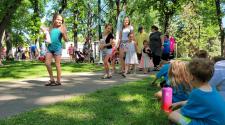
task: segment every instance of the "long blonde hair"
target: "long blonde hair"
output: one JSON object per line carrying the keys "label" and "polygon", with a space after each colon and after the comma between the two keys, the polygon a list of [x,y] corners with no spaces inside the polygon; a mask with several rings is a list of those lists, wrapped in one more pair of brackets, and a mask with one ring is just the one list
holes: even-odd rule
{"label": "long blonde hair", "polygon": [[187,68],[187,66],[185,62],[179,60],[175,60],[171,62],[170,67],[168,73],[169,78],[171,82],[171,85],[174,87],[178,87],[178,85],[183,85],[186,92],[186,90],[191,90],[192,88],[192,86],[190,82],[191,80],[191,76]]}

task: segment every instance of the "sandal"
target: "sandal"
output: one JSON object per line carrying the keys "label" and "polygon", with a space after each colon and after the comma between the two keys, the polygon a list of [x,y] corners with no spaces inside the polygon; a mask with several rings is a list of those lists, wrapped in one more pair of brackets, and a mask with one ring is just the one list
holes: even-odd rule
{"label": "sandal", "polygon": [[125,78],[126,78],[126,74],[124,73],[121,75]]}
{"label": "sandal", "polygon": [[50,85],[51,86],[60,86],[61,84],[61,82],[56,81],[56,82]]}
{"label": "sandal", "polygon": [[50,85],[55,84],[55,81],[49,80],[50,81],[46,84],[44,85],[47,86],[52,86]]}
{"label": "sandal", "polygon": [[112,75],[108,75],[107,77],[108,79],[112,78]]}
{"label": "sandal", "polygon": [[62,86],[61,82],[56,81],[56,85],[60,86],[61,84]]}
{"label": "sandal", "polygon": [[108,77],[108,75],[106,74],[101,78],[103,79],[107,79]]}

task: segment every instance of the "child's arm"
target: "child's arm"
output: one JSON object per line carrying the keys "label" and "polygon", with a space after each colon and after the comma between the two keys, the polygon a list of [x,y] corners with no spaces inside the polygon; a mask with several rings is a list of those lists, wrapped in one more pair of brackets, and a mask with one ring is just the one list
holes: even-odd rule
{"label": "child's arm", "polygon": [[138,49],[137,45],[137,42],[134,42],[135,48],[136,53]]}
{"label": "child's arm", "polygon": [[175,110],[181,107],[187,103],[187,101],[182,101],[174,103],[173,103],[170,108],[173,110]]}
{"label": "child's arm", "polygon": [[158,80],[157,76],[151,84],[152,85],[156,84],[154,83]]}
{"label": "child's arm", "polygon": [[62,25],[60,29],[61,29],[62,35],[63,38],[66,43],[68,41],[67,30],[65,25]]}
{"label": "child's arm", "polygon": [[163,49],[164,42],[164,38],[162,34],[160,38],[161,38],[161,41],[162,45],[161,45]]}

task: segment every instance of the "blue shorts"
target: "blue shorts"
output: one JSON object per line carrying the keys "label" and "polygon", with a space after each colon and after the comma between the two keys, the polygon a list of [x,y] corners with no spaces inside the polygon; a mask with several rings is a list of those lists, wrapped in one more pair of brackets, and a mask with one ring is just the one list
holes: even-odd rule
{"label": "blue shorts", "polygon": [[61,56],[62,54],[62,49],[56,50],[51,50],[47,49],[47,53],[50,53],[56,56]]}

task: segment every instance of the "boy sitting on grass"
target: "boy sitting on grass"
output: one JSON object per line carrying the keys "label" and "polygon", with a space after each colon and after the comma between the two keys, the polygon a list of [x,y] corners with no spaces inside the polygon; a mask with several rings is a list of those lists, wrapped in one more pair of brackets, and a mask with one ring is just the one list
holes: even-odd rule
{"label": "boy sitting on grass", "polygon": [[176,110],[169,114],[169,120],[177,124],[184,125],[225,125],[225,102],[222,97],[216,90],[216,89],[211,87],[208,83],[212,76],[214,71],[213,64],[213,63],[206,59],[201,58],[196,58],[191,61],[188,65],[188,67],[189,71],[193,78],[192,79],[191,83],[195,89],[193,89],[187,101],[178,102],[178,103],[173,103],[172,108],[177,108],[175,107],[184,106],[180,109]]}

